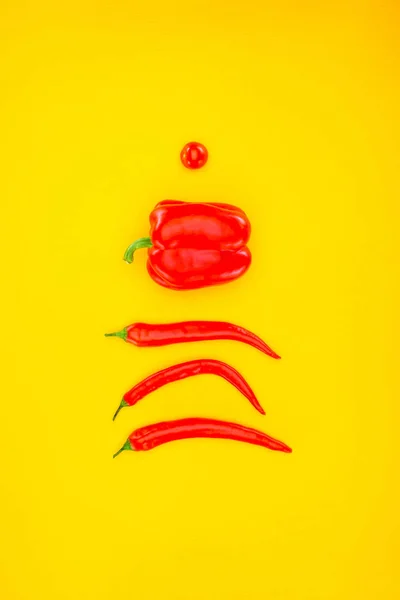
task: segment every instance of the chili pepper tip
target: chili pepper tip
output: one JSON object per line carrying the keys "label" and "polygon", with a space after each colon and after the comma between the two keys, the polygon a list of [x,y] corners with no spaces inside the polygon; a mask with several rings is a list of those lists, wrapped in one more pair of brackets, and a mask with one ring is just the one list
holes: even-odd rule
{"label": "chili pepper tip", "polygon": [[132,450],[132,447],[128,439],[123,446],[113,455],[113,459],[125,450]]}

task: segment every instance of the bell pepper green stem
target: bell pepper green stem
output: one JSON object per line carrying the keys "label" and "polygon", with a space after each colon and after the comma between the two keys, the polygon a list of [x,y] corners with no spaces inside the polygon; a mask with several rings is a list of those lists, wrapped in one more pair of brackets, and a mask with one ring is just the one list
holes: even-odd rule
{"label": "bell pepper green stem", "polygon": [[143,237],[133,242],[126,250],[123,257],[124,261],[130,264],[133,260],[134,254],[137,249],[145,248],[149,248],[153,245],[150,237]]}

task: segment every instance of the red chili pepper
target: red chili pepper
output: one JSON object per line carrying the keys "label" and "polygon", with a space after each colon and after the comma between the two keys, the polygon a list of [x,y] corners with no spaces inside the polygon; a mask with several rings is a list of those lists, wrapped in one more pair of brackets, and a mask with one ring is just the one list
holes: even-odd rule
{"label": "red chili pepper", "polygon": [[239,277],[249,268],[251,261],[251,254],[246,245],[250,236],[251,227],[246,214],[239,208],[233,205],[217,203],[189,203],[167,199],[157,204],[150,216],[150,237],[140,238],[130,245],[125,252],[124,261],[132,263],[134,252],[140,248],[148,248],[147,268],[150,275],[156,283],[171,289],[181,290],[198,288],[230,281]]}
{"label": "red chili pepper", "polygon": [[239,372],[229,365],[220,361],[209,359],[200,359],[186,362],[171,366],[152,375],[137,384],[125,394],[113,418],[113,421],[119,412],[123,407],[132,406],[144,397],[164,385],[193,376],[203,374],[213,374],[223,378],[237,388],[261,414],[265,415],[265,411],[258,401],[253,391]]}
{"label": "red chili pepper", "polygon": [[188,142],[183,148],[180,154],[181,161],[184,166],[189,169],[198,169],[205,165],[208,159],[208,152],[206,148],[203,144],[196,142]]}
{"label": "red chili pepper", "polygon": [[157,324],[135,323],[128,326],[120,331],[106,334],[106,337],[114,336],[119,337],[125,341],[138,346],[163,346],[177,343],[201,341],[206,340],[220,340],[227,339],[234,340],[248,344],[277,360],[281,357],[275,352],[260,338],[253,333],[242,327],[227,322],[211,321],[185,321],[167,324]]}
{"label": "red chili pepper", "polygon": [[284,443],[275,439],[260,431],[234,423],[205,418],[187,418],[178,420],[162,422],[146,426],[133,431],[121,449],[114,454],[114,458],[124,450],[131,450],[136,451],[152,449],[160,445],[173,441],[192,438],[215,438],[235,440],[261,446],[273,450],[289,453],[293,451]]}

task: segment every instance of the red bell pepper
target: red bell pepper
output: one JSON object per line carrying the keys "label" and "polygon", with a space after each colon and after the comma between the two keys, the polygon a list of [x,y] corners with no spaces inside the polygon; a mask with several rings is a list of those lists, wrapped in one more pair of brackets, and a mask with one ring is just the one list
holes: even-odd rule
{"label": "red bell pepper", "polygon": [[156,205],[150,216],[150,237],[140,238],[130,245],[125,252],[124,260],[129,263],[133,262],[134,252],[140,248],[148,248],[147,270],[156,283],[168,288],[181,290],[199,288],[231,281],[244,274],[250,266],[251,254],[246,245],[250,237],[251,227],[246,214],[238,207],[227,204],[205,203],[189,203],[172,200],[165,200]]}

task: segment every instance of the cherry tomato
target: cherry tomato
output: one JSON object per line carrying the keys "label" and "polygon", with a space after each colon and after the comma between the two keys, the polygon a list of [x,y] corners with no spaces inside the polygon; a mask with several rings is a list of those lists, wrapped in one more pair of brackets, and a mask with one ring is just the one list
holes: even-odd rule
{"label": "cherry tomato", "polygon": [[182,162],[185,167],[189,169],[198,169],[205,165],[208,159],[208,152],[206,148],[203,144],[196,142],[190,142],[185,145],[182,150],[180,156]]}

